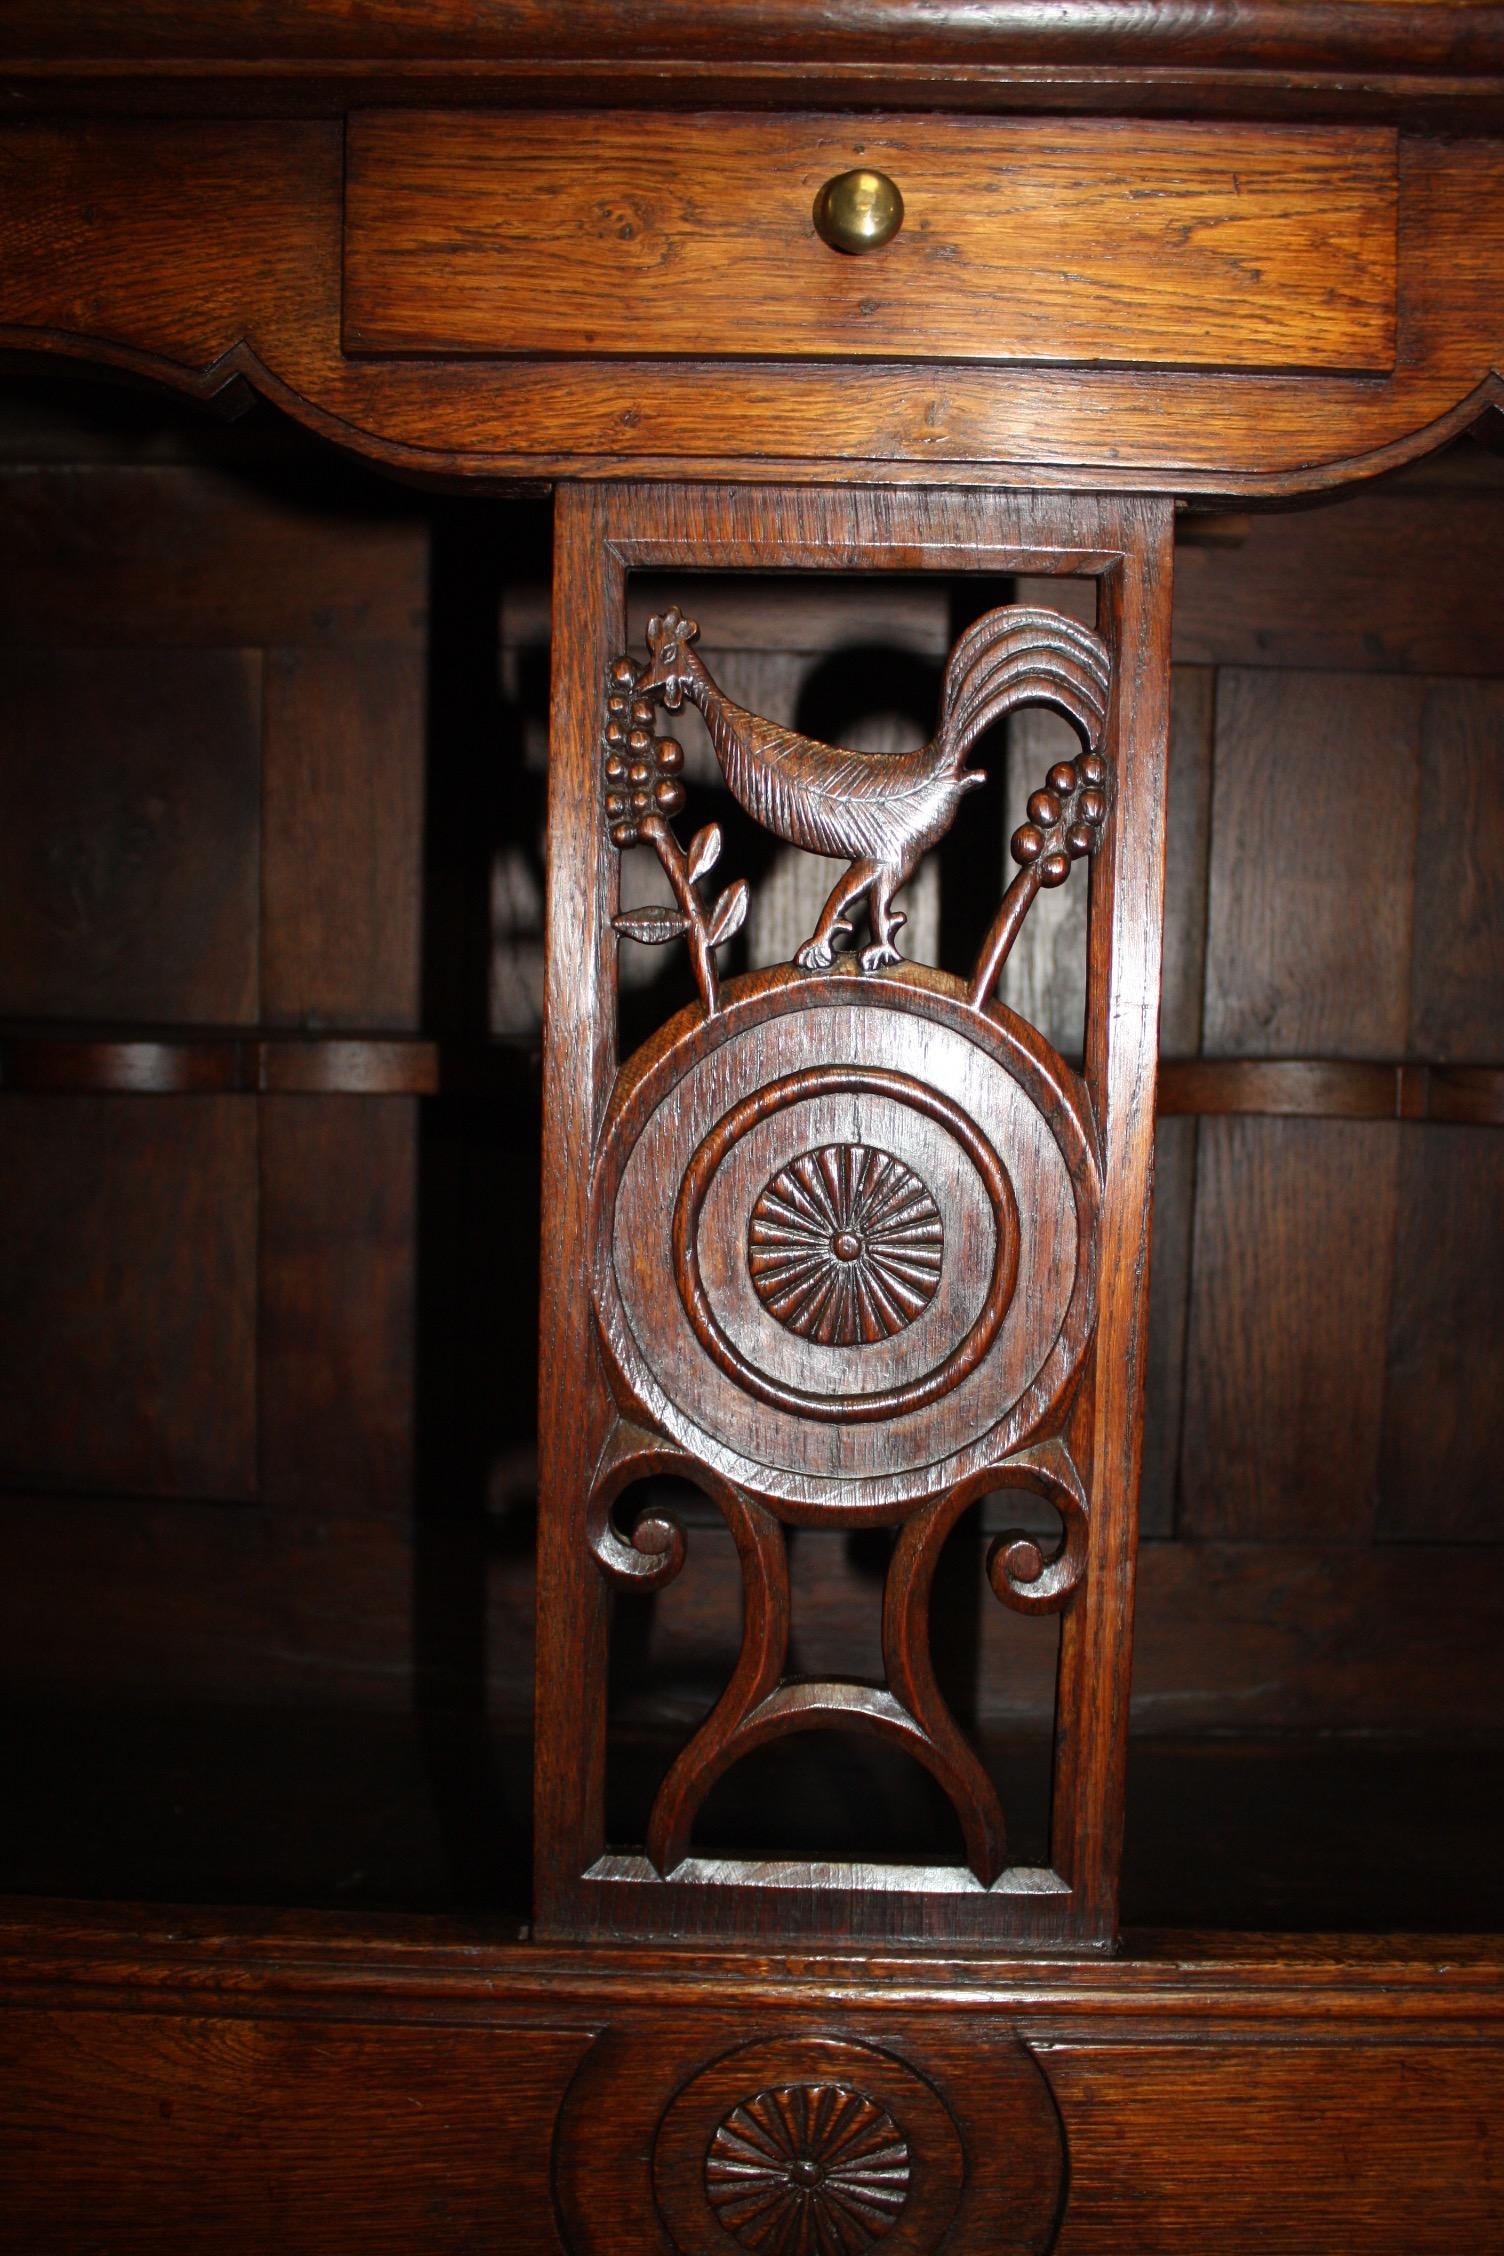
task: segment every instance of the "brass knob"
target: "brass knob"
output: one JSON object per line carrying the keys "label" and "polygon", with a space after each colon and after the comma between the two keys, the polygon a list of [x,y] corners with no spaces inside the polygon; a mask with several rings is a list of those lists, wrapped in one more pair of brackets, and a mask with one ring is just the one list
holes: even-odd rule
{"label": "brass knob", "polygon": [[837,175],[822,185],[814,201],[813,218],[817,232],[830,247],[845,254],[860,254],[883,246],[898,232],[904,217],[903,199],[895,182],[881,171],[859,168]]}

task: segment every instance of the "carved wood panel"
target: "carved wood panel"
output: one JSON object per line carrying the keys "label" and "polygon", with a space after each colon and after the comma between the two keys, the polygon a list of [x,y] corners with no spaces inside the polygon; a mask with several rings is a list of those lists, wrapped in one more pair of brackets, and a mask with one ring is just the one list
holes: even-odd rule
{"label": "carved wood panel", "polygon": [[1010,2025],[972,2026],[968,2042],[901,2017],[854,2031],[775,2016],[682,2010],[674,2028],[644,2024],[606,2032],[583,2063],[560,2112],[554,2152],[561,2214],[569,2245],[580,2254],[649,2244],[655,2219],[676,2256],[760,2256],[809,2251],[811,2256],[926,2256],[941,2247],[985,2246],[1008,2256],[1043,2250],[1053,2241],[1065,2174],[1065,2142],[1045,2077]]}
{"label": "carved wood panel", "polygon": [[[1143,1269],[1121,1247],[1143,1236],[1157,966],[1163,625],[1163,513],[1016,503],[1009,527],[960,499],[825,499],[784,519],[775,497],[621,488],[561,510],[551,828],[553,874],[546,1160],[561,1222],[554,1290],[545,1281],[544,1482],[540,1593],[540,1914],[545,1926],[625,1922],[659,1932],[825,1925],[1100,1943],[1110,1932]],[[936,734],[911,752],[863,753],[820,742],[728,698],[696,648],[700,626],[670,600],[648,620],[644,655],[620,648],[626,568],[913,568],[916,547],[925,563],[1094,575],[1101,592],[1097,627],[1044,603],[994,605],[963,634],[947,660]],[[742,1650],[720,1697],[661,1780],[640,1846],[607,1847],[601,1826],[607,1587],[647,1595],[687,1569],[687,1535],[663,1509],[613,1517],[627,1490],[665,1473],[691,1481],[722,1514],[742,1562]],[[942,1548],[968,1506],[992,1491],[1026,1491],[1054,1509],[1059,1535],[1000,1534],[985,1571],[1005,1606],[1064,1616],[1051,1862],[1014,1864],[997,1790],[941,1695],[929,1649],[928,1598]],[[743,1754],[811,1729],[858,1732],[905,1751],[954,1804],[965,1846],[962,1866],[820,1868],[780,1859],[773,1811],[766,1860],[729,1862],[700,1848],[695,1825],[710,1788]],[[966,762],[995,720],[1032,704],[1064,715],[1079,745],[1039,777],[1011,841],[1015,873],[972,965],[940,968],[904,960],[902,890],[987,774]],[[661,722],[696,706],[734,799],[776,838],[837,865],[827,902],[790,963],[728,978],[722,958],[749,912],[747,881],[723,876],[720,826],[675,828],[689,800],[684,745]],[[791,1527],[864,1524],[895,1530],[881,1598],[881,1681],[790,1674]],[[993,995],[1030,905],[1082,863],[1095,864],[1085,1074]],[[617,1069],[612,1038],[618,950],[685,942],[698,995]],[[635,849],[655,855],[672,901],[620,910],[616,865]]]}

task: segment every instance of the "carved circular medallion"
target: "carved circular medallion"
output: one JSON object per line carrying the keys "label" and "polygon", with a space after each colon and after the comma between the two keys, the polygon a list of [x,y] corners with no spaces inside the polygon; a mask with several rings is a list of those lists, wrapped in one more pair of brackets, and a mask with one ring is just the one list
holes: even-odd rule
{"label": "carved circular medallion", "polygon": [[720,2226],[748,2248],[833,2251],[852,2256],[886,2236],[907,2203],[912,2170],[908,2140],[887,2110],[863,2093],[837,2083],[816,2083],[764,2089],[735,2107],[717,2127],[704,2164],[707,2195]]}
{"label": "carved circular medallion", "polygon": [[[997,2011],[958,2011],[953,2020],[884,2011],[888,2042],[810,2032],[804,2025],[757,2029],[750,2006],[714,2024],[674,2015],[595,2045],[580,2065],[561,2108],[555,2144],[555,2180],[567,2244],[581,2256],[622,2256],[624,2201],[603,2199],[603,2189],[621,2193],[631,2211],[631,2245],[700,2256],[867,2256],[934,2256],[939,2249],[1017,2256],[1053,2245],[1066,2163],[1062,2123],[1041,2070]],[[638,2193],[650,2156],[652,2218]]]}
{"label": "carved circular medallion", "polygon": [[904,1161],[861,1145],[841,1144],[802,1154],[767,1183],[752,1209],[748,1238],[748,1269],[760,1301],[786,1330],[826,1345],[853,1347],[891,1337],[911,1324],[932,1301],[941,1276],[944,1238],[942,1218],[927,1185]]}
{"label": "carved circular medallion", "polygon": [[[831,1423],[886,1421],[947,1395],[985,1356],[1010,1305],[1018,1264],[1018,1212],[1011,1181],[992,1144],[962,1108],[918,1078],[887,1067],[824,1066],[768,1081],[724,1115],[697,1148],[683,1177],[673,1222],[675,1280],[691,1325],[710,1356],[751,1395],[810,1419]],[[837,1117],[826,1108],[854,1099],[885,1107],[891,1127],[955,1179],[963,1207],[976,1209],[971,1237],[986,1263],[962,1278],[942,1311],[943,1325],[897,1365],[829,1372],[803,1362],[791,1371],[737,1320],[734,1293],[716,1295],[707,1283],[702,1240],[724,1260],[726,1232],[721,1215],[734,1216],[750,1192],[758,1131],[764,1148],[782,1149],[799,1125]],[[853,1349],[889,1341],[896,1331],[879,1330],[874,1339],[814,1340],[814,1345]],[[831,1231],[828,1251],[839,1262],[834,1241],[857,1236],[849,1227]],[[937,1300],[944,1264],[934,1272],[927,1306]],[[923,1177],[903,1162],[907,1174],[929,1195]],[[766,1305],[749,1262],[748,1271],[759,1305]],[[792,1178],[797,1161],[779,1173]]]}
{"label": "carved circular medallion", "polygon": [[949,1486],[1028,1441],[1069,1383],[1095,1323],[1095,1242],[1100,1183],[1095,1137],[1079,1082],[1034,1031],[1001,1010],[972,1009],[960,984],[937,976],[812,975],[785,967],[728,984],[716,1015],[687,1011],[625,1069],[602,1135],[594,1192],[594,1295],[603,1346],[622,1408],[795,1519],[880,1518]]}

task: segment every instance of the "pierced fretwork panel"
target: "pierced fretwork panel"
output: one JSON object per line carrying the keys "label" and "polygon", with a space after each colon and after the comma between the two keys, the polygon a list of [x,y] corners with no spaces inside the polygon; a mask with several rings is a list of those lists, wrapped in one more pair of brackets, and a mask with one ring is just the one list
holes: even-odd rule
{"label": "pierced fretwork panel", "polygon": [[[1152,627],[1142,550],[1163,513],[1139,504],[1127,530],[1096,504],[1009,504],[1035,538],[980,544],[976,570],[1050,570],[1049,520],[1087,520],[1096,538],[1062,535],[1054,569],[1102,575],[1102,633],[1042,603],[994,606],[949,653],[934,736],[896,754],[826,745],[731,700],[698,650],[699,625],[671,600],[650,617],[642,651],[618,643],[627,564],[817,568],[828,549],[868,569],[913,555],[863,531],[861,497],[819,496],[826,542],[779,530],[766,497],[623,488],[565,504],[560,578],[588,584],[581,631],[556,668],[549,1153],[577,1256],[545,1307],[544,1497],[540,1593],[540,1920],[565,1930],[912,1932],[1099,1945],[1111,1932],[1131,1541],[1139,1271],[1118,1269],[1102,1315],[1107,1258],[1146,1230],[1145,1119],[1121,1122],[1128,1198],[1115,1203],[1107,1095],[1127,1047],[1138,1083],[1152,1075],[1153,987],[1124,1004],[1114,947],[1125,864],[1147,875],[1154,929],[1136,919],[1134,981],[1157,978],[1158,795],[1144,787],[1160,749],[1160,694],[1124,696],[1123,641]],[[723,1518],[741,1562],[742,1644],[717,1701],[666,1771],[640,1843],[606,1844],[601,1827],[607,1589],[659,1589],[685,1566],[685,1531],[662,1513],[619,1525],[616,1501],[653,1474],[689,1479]],[[985,1558],[990,1588],[1008,1608],[1063,1616],[1051,1862],[1012,1863],[999,1793],[940,1692],[930,1646],[929,1601],[940,1551],[970,1505],[998,1490],[1048,1505],[1059,1534],[1002,1533]],[[861,1733],[911,1756],[952,1802],[965,1850],[961,1866],[804,1866],[776,1856],[734,1862],[697,1853],[696,1818],[713,1787],[743,1755],[807,1730]],[[973,964],[950,968],[905,959],[903,891],[985,776],[967,757],[995,720],[1037,706],[1066,717],[1077,746],[1037,778],[1011,842],[1015,870]],[[684,740],[701,723],[733,798],[777,840],[830,862],[829,895],[791,961],[728,980],[718,960],[751,904],[716,823],[696,820]],[[880,1594],[881,1680],[810,1679],[790,1672],[791,1528],[869,1525],[895,1531]],[[1036,896],[1098,862],[1084,1077],[995,996],[1000,973]],[[619,949],[686,946],[697,998],[618,1068],[611,1040]],[[627,911],[617,907],[620,858],[654,856],[671,900]],[[884,506],[941,522],[982,504],[917,497]],[[593,1038],[572,1048],[590,1089],[565,1084],[564,1013]],[[589,881],[566,912],[561,862]],[[556,1173],[573,1137],[584,1178]],[[555,635],[572,633],[562,588]],[[1149,834],[1118,843],[1129,818]]]}

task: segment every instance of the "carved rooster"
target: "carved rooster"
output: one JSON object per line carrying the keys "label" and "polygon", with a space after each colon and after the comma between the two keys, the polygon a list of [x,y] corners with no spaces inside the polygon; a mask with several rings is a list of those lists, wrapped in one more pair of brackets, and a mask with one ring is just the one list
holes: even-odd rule
{"label": "carved rooster", "polygon": [[849,863],[795,961],[811,969],[831,965],[836,936],[852,932],[852,915],[865,895],[873,938],[859,959],[866,972],[899,960],[894,936],[906,919],[892,901],[925,852],[948,831],[964,792],[987,779],[962,765],[972,744],[999,716],[1024,703],[1048,704],[1071,720],[1095,752],[1107,710],[1111,660],[1100,636],[1065,615],[1044,608],[1002,607],[985,614],[956,644],[945,669],[940,726],[929,744],[903,755],[864,753],[823,744],[744,709],[723,694],[692,647],[699,628],[673,607],[648,621],[649,666],[637,685],[640,694],[658,693],[672,710],[687,696],[704,717],[732,795],[757,822],[792,846]]}

